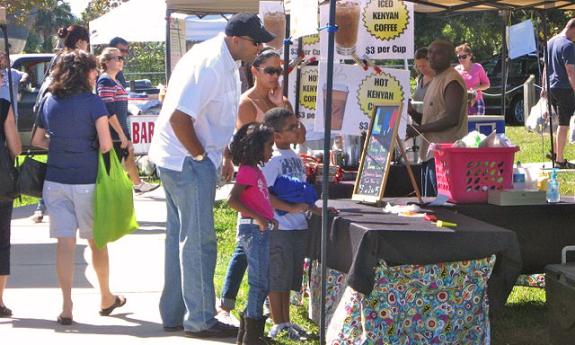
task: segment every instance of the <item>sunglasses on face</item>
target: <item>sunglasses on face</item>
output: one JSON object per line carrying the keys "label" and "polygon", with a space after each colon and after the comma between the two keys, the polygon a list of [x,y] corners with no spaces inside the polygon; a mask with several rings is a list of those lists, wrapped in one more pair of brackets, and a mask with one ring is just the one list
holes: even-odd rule
{"label": "sunglasses on face", "polygon": [[460,60],[462,60],[467,59],[468,55],[466,54],[461,54],[463,55],[459,55],[456,57]]}
{"label": "sunglasses on face", "polygon": [[279,76],[281,76],[283,72],[283,69],[279,67],[277,68],[269,66],[270,67],[261,68],[257,68],[260,70],[269,75],[273,75],[276,74]]}
{"label": "sunglasses on face", "polygon": [[129,49],[123,48],[125,49],[119,49],[120,52],[127,55],[129,53]]}
{"label": "sunglasses on face", "polygon": [[124,57],[122,56],[112,56],[114,57],[110,57],[109,60],[111,60],[124,61]]}

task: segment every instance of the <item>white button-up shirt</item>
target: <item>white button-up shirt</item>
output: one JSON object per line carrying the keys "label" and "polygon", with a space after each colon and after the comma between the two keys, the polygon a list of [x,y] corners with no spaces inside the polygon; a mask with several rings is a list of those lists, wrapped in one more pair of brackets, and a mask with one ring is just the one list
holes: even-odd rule
{"label": "white button-up shirt", "polygon": [[224,40],[225,35],[221,34],[216,37],[196,45],[182,57],[174,69],[170,78],[165,100],[160,114],[155,126],[153,139],[148,153],[151,160],[157,165],[164,168],[177,171],[182,171],[185,158],[192,155],[176,137],[169,120],[175,109],[182,111],[193,118],[195,131],[208,156],[217,168],[221,165],[223,151],[233,135],[238,110],[240,91],[239,64],[232,57]]}

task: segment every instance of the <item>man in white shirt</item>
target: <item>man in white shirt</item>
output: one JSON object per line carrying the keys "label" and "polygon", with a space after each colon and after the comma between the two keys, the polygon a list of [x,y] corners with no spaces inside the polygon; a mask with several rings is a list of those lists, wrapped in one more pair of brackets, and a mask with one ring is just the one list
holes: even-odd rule
{"label": "man in white shirt", "polygon": [[222,174],[228,181],[233,173],[233,166],[229,157],[223,157],[224,150],[232,137],[236,120],[240,94],[239,61],[251,62],[262,48],[262,44],[270,41],[275,37],[265,30],[259,18],[254,14],[239,13],[230,19],[223,34],[194,46],[177,64],[170,79],[164,104],[156,124],[155,132],[149,152],[150,159],[159,167],[160,175],[166,193],[167,217],[164,289],[160,301],[160,310],[165,331],[185,329],[185,336],[202,338],[236,336],[237,328],[215,320],[215,293],[213,281],[217,255],[213,213],[218,168],[223,161]]}

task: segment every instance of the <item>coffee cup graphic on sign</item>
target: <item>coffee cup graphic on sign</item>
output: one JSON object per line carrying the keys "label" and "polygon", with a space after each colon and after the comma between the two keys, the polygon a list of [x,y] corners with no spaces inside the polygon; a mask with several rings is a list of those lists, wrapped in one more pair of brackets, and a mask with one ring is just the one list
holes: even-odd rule
{"label": "coffee cup graphic on sign", "polygon": [[360,3],[356,0],[339,0],[336,4],[336,25],[339,27],[335,34],[336,48],[337,53],[341,55],[352,55],[355,51],[357,41],[360,12]]}
{"label": "coffee cup graphic on sign", "polygon": [[[348,86],[341,84],[333,84],[332,93],[332,101],[331,124],[331,130],[341,130],[343,126],[346,104],[349,91]],[[323,94],[324,108],[326,104],[326,94],[327,86],[325,83],[323,86]]]}
{"label": "coffee cup graphic on sign", "polygon": [[265,13],[263,17],[263,23],[266,30],[274,34],[275,38],[265,45],[278,49],[282,48],[285,36],[286,26],[286,22],[285,13],[278,11],[271,11]]}

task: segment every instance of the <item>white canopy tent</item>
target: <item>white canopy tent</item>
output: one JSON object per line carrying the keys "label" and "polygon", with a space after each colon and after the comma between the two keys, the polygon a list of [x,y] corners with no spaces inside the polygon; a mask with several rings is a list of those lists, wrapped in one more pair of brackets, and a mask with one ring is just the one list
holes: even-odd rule
{"label": "white canopy tent", "polygon": [[[90,35],[90,44],[95,45],[104,44],[108,44],[111,39],[115,37],[121,37],[130,42],[161,42],[166,40],[166,3],[161,0],[130,0],[89,23]],[[186,27],[186,40],[191,41],[202,41],[214,37],[218,33],[224,30],[227,20],[220,15],[212,15],[201,18],[194,15],[185,15]]]}
{"label": "white canopy tent", "polygon": [[149,42],[164,41],[166,27],[165,20],[166,6],[165,2],[156,0],[130,0],[89,23],[90,35],[90,44],[94,45],[103,44],[107,44],[113,38],[118,36],[123,38],[130,42]]}

